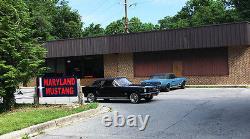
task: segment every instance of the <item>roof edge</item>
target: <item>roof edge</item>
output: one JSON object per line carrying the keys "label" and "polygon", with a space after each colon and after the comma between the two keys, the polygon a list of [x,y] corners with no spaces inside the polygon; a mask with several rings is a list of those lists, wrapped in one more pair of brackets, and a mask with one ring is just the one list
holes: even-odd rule
{"label": "roof edge", "polygon": [[[117,34],[109,35],[104,35],[92,37],[81,37],[75,38],[61,39],[48,41],[45,43],[43,44],[50,43],[60,41],[77,40],[82,39],[86,39],[99,38],[106,37],[123,36],[137,34],[145,33],[160,32],[166,31],[181,30],[185,30],[199,28],[206,27],[221,26],[225,25],[240,24],[245,24],[243,23],[247,24],[248,28],[249,28],[248,31],[248,36],[250,36],[250,22],[248,21],[242,21],[240,22],[232,22],[226,23],[214,24],[202,25],[194,27],[187,27],[175,29],[168,29],[158,30],[146,31],[130,33],[126,34],[126,33]],[[250,38],[247,40],[250,41]]]}

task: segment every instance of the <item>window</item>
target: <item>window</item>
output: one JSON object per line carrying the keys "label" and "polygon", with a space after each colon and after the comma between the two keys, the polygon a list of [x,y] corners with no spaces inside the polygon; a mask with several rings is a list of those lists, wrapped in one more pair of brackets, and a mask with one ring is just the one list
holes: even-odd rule
{"label": "window", "polygon": [[109,80],[105,81],[105,83],[103,85],[103,87],[113,87],[113,80]]}
{"label": "window", "polygon": [[128,86],[132,84],[128,79],[124,78],[122,78],[114,80],[118,83],[118,86]]}
{"label": "window", "polygon": [[87,57],[75,57],[69,58],[65,60],[66,66],[66,75],[70,76],[73,75],[78,77],[79,78],[103,78],[104,76],[104,72],[103,57],[101,56],[89,56]]}
{"label": "window", "polygon": [[169,79],[175,79],[177,77],[173,74],[169,74],[168,78],[169,76]]}
{"label": "window", "polygon": [[96,87],[101,86],[101,81],[96,81],[91,85]]}

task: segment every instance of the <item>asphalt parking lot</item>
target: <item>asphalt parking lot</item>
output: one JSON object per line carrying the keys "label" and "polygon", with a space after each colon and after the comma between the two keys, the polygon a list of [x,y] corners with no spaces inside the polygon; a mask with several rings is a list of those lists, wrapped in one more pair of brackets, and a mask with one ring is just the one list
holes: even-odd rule
{"label": "asphalt parking lot", "polygon": [[108,106],[112,108],[112,112],[108,113],[112,118],[114,111],[120,112],[118,113],[125,116],[132,115],[143,115],[141,116],[149,115],[150,117],[148,124],[145,130],[143,131],[138,130],[138,127],[131,127],[127,126],[123,127],[105,127],[102,122],[102,118],[105,114],[90,119],[86,119],[70,125],[49,131],[34,138],[43,139],[59,139],[78,138],[97,139],[101,138],[120,139],[134,139],[132,138],[141,139],[163,138],[178,139],[226,139],[230,138],[237,139],[250,139],[250,89],[185,89],[183,90],[176,90],[166,93],[162,93],[158,96],[154,98],[152,102],[147,103],[143,102],[140,104],[131,104],[127,101],[112,101],[108,103],[100,101],[101,104]]}

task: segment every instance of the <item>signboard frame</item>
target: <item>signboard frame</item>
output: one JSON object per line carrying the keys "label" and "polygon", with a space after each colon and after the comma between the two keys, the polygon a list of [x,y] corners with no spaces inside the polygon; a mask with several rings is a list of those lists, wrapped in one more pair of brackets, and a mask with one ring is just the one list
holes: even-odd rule
{"label": "signboard frame", "polygon": [[77,97],[79,93],[78,84],[77,78],[72,76],[65,76],[61,77],[39,77],[37,81],[37,95],[40,97]]}

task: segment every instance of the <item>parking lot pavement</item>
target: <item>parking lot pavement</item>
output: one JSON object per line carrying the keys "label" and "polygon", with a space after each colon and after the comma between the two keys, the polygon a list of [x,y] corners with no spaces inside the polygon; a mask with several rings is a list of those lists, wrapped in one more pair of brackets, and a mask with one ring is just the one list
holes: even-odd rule
{"label": "parking lot pavement", "polygon": [[230,138],[237,139],[250,139],[250,89],[186,89],[182,90],[175,90],[166,93],[162,93],[158,96],[154,98],[152,102],[147,103],[143,102],[140,104],[131,104],[127,101],[110,101],[110,103],[99,102],[105,105],[111,107],[113,112],[108,113],[108,115],[113,116],[115,110],[126,117],[129,115],[141,115],[144,117],[147,115],[151,116],[145,130],[141,131],[136,127],[131,127],[127,126],[123,127],[105,127],[102,123],[102,117],[106,114],[89,119],[84,120],[70,125],[49,131],[44,134],[40,135],[34,138],[41,139],[60,139],[77,138],[97,139],[101,138],[118,139],[148,139],[159,138],[182,139],[226,139]]}

